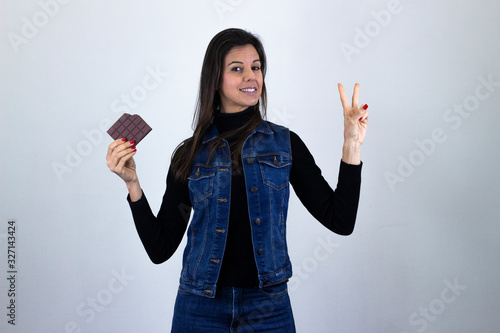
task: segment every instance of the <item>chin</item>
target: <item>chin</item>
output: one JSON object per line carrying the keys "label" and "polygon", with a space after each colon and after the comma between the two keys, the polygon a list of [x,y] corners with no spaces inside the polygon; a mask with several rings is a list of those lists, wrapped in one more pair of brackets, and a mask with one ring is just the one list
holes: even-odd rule
{"label": "chin", "polygon": [[259,102],[260,98],[259,96],[259,98],[255,98],[248,100],[247,100],[243,103],[241,104],[246,105],[247,105],[247,107],[256,105]]}

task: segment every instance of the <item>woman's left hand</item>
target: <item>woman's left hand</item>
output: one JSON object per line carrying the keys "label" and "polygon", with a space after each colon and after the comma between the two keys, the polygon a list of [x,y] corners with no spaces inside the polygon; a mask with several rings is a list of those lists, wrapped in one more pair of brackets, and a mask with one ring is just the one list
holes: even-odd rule
{"label": "woman's left hand", "polygon": [[361,146],[363,144],[366,134],[368,119],[367,104],[363,104],[358,107],[359,87],[358,83],[355,84],[352,99],[352,106],[350,105],[343,86],[339,82],[338,87],[343,110],[344,120],[344,137],[345,143],[353,144]]}

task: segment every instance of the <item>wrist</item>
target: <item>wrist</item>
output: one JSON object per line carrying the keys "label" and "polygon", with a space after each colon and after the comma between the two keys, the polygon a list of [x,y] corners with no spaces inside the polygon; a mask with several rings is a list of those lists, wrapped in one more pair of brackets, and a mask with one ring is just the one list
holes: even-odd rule
{"label": "wrist", "polygon": [[359,165],[361,162],[361,144],[358,142],[354,141],[346,140],[343,145],[342,158],[343,161],[348,164]]}
{"label": "wrist", "polygon": [[360,153],[362,144],[355,140],[344,140],[343,147],[344,150],[347,150],[355,152]]}
{"label": "wrist", "polygon": [[137,201],[141,198],[142,194],[142,190],[140,185],[138,179],[135,179],[135,180],[128,182],[126,182],[126,184],[130,197],[131,201],[133,202]]}
{"label": "wrist", "polygon": [[130,181],[125,181],[125,183],[127,187],[127,188],[136,187],[139,183],[138,179],[136,178]]}

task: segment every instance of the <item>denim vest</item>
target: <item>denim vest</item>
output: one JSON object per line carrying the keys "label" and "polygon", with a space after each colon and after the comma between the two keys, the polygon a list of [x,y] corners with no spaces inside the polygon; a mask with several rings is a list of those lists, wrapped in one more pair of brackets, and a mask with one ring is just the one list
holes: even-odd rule
{"label": "denim vest", "polygon": [[[291,264],[288,254],[286,240],[286,224],[289,196],[289,178],[292,160],[289,129],[266,121],[263,122],[248,136],[243,145],[241,157],[247,195],[249,216],[251,227],[254,255],[258,272],[259,287],[281,283],[290,278],[292,274]],[[187,234],[187,243],[183,256],[183,267],[180,280],[181,286],[195,294],[215,298],[216,286],[222,263],[227,238],[231,197],[231,160],[229,144],[224,140],[207,164],[210,142],[218,136],[218,129],[212,124],[203,139],[201,147],[195,159],[188,181],[189,193],[194,213]]]}

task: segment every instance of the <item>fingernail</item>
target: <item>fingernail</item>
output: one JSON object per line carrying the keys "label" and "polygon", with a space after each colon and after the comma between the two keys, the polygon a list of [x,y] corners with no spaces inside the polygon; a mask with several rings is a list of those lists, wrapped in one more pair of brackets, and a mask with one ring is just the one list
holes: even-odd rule
{"label": "fingernail", "polygon": [[366,103],[363,107],[364,111],[365,110],[369,107],[368,106]]}
{"label": "fingernail", "polygon": [[121,141],[124,142],[127,140],[124,138],[122,138]]}
{"label": "fingernail", "polygon": [[129,149],[136,150],[136,146],[131,146],[133,147],[129,147],[131,148]]}
{"label": "fingernail", "polygon": [[361,121],[362,121],[363,118],[362,117],[358,120]]}
{"label": "fingernail", "polygon": [[131,145],[135,144],[135,140],[133,140],[131,141],[130,142]]}

